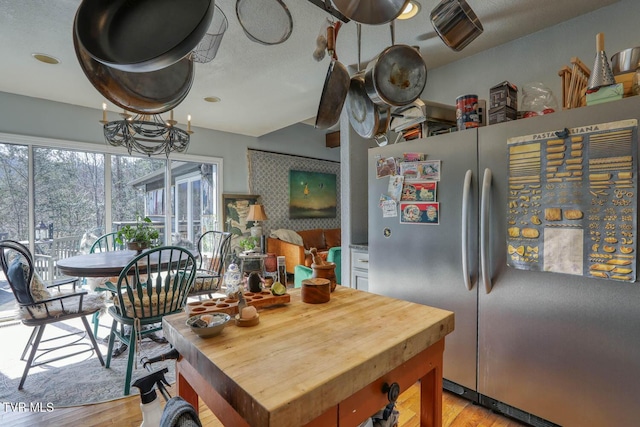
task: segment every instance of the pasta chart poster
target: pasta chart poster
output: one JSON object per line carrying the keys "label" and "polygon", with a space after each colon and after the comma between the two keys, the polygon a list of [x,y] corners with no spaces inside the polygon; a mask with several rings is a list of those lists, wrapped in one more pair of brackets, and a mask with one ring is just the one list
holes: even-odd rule
{"label": "pasta chart poster", "polygon": [[637,146],[638,142],[637,119],[560,130],[508,139],[508,203],[507,264],[513,268],[562,273],[629,282],[636,281],[637,225]]}

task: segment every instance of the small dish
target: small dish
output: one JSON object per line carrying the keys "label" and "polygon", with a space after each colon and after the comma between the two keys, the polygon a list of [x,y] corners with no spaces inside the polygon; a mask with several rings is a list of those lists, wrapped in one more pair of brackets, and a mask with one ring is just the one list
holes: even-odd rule
{"label": "small dish", "polygon": [[[210,337],[215,336],[221,333],[225,326],[231,319],[230,315],[225,313],[206,313],[192,316],[185,322],[191,329],[195,333],[201,337]],[[204,326],[205,323],[208,326]]]}
{"label": "small dish", "polygon": [[259,316],[257,313],[255,317],[248,319],[241,319],[239,314],[235,315],[235,320],[236,326],[246,327],[253,326],[257,325],[259,322]]}

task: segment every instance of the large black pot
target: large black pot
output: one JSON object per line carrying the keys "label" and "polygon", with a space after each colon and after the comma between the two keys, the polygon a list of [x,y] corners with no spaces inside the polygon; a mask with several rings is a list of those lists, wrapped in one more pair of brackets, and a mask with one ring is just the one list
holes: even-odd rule
{"label": "large black pot", "polygon": [[87,54],[84,48],[80,45],[74,31],[73,39],[76,56],[83,71],[90,82],[104,97],[116,105],[128,111],[141,114],[159,114],[171,110],[182,102],[189,92],[192,85],[195,73],[193,62],[187,57],[167,67],[157,71],[138,73],[127,72],[112,68],[97,61]]}
{"label": "large black pot", "polygon": [[79,42],[92,58],[110,67],[129,72],[147,72],[159,70],[179,61],[193,51],[205,34],[212,20],[214,9],[214,0],[100,0],[83,0],[78,8],[74,28]]}

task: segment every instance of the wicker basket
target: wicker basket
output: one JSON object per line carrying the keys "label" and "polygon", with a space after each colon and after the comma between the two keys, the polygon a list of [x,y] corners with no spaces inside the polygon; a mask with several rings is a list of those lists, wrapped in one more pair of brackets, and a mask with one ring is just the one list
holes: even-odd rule
{"label": "wicker basket", "polygon": [[226,16],[216,4],[211,24],[203,38],[193,51],[191,57],[194,62],[201,63],[207,63],[213,60],[216,55],[224,34],[228,27],[228,22]]}

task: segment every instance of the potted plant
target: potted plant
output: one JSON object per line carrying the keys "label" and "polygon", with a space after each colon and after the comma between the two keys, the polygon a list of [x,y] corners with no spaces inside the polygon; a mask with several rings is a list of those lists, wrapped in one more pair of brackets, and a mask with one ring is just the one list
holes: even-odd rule
{"label": "potted plant", "polygon": [[238,244],[242,249],[243,247],[244,253],[253,251],[256,247],[259,241],[260,240],[256,237],[252,236],[248,236],[240,240]]}
{"label": "potted plant", "polygon": [[136,250],[138,253],[147,248],[153,247],[159,237],[159,231],[153,227],[151,219],[148,216],[143,218],[137,214],[136,225],[127,225],[118,230],[115,241],[120,244],[126,243],[129,250]]}

